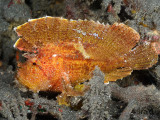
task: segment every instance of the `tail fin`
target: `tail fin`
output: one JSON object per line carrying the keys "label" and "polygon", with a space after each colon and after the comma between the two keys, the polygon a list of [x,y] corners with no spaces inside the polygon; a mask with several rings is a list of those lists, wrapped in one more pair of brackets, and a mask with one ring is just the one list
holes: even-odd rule
{"label": "tail fin", "polygon": [[122,79],[122,78],[127,76],[131,74],[132,70],[139,70],[146,69],[150,67],[155,64],[158,60],[158,55],[153,45],[153,43],[145,42],[147,43],[143,44],[137,46],[128,53],[124,55],[124,61],[123,59],[124,65],[123,67],[112,71],[106,74],[106,80],[103,82],[108,83],[108,81],[116,81],[118,79]]}
{"label": "tail fin", "polygon": [[155,49],[152,44],[153,43],[148,42],[144,42],[146,43],[139,45],[133,49],[127,54],[125,56],[125,61],[124,59],[125,65],[125,67],[130,67],[134,70],[146,69],[153,66],[156,62],[157,64],[158,59],[158,55],[155,50]]}

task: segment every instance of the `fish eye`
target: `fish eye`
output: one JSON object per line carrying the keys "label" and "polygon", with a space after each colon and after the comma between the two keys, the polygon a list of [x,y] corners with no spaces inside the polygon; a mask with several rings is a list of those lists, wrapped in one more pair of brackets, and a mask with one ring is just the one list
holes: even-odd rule
{"label": "fish eye", "polygon": [[33,61],[33,65],[36,65],[35,61],[34,63]]}

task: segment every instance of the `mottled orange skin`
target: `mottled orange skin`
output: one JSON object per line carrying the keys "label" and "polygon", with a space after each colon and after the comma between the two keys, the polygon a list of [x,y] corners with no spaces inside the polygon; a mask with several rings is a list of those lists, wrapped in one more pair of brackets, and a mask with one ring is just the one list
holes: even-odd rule
{"label": "mottled orange skin", "polygon": [[115,61],[110,62],[110,63],[106,61],[101,61],[90,59],[85,59],[81,53],[77,50],[75,50],[75,49],[71,43],[66,43],[62,42],[62,43],[57,45],[55,44],[49,44],[37,50],[38,54],[32,58],[29,58],[26,63],[22,64],[19,65],[19,69],[17,75],[18,81],[26,86],[27,86],[34,91],[44,90],[48,90],[57,91],[57,92],[62,91],[63,87],[63,82],[65,79],[65,83],[72,84],[72,86],[76,85],[76,84],[90,79],[92,75],[91,74],[97,64],[101,69],[101,70],[105,72],[109,71],[114,68],[113,67],[112,63]]}
{"label": "mottled orange skin", "polygon": [[123,24],[116,23],[110,26],[101,24],[93,21],[81,20],[77,21],[73,20],[69,21],[69,20],[57,17],[45,17],[43,18],[35,19],[28,22],[22,25],[17,27],[16,32],[20,37],[15,44],[15,47],[21,51],[25,51],[27,54],[23,55],[29,60],[23,63],[19,63],[16,77],[21,84],[27,87],[31,90],[36,92],[49,90],[54,91],[65,93],[73,96],[78,94],[74,93],[73,87],[79,83],[83,82],[91,78],[95,66],[99,66],[101,70],[105,73],[105,83],[111,81],[115,81],[131,74],[132,70],[136,70],[145,69],[149,68],[157,62],[158,56],[153,47],[151,43],[146,43],[142,44],[138,43],[140,38],[139,34],[131,28]]}

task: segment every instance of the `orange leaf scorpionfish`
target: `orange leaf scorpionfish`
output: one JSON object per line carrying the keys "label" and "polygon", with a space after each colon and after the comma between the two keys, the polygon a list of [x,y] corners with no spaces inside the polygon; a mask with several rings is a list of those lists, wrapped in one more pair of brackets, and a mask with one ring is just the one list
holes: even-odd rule
{"label": "orange leaf scorpionfish", "polygon": [[110,81],[115,81],[124,77],[130,75],[133,70],[147,69],[153,65],[157,62],[158,56],[151,43],[139,43],[140,36],[135,30],[128,26],[121,23],[116,23],[112,25],[107,25],[101,24],[97,22],[84,20],[69,20],[58,17],[42,17],[44,18],[34,19],[16,28],[16,31],[19,37],[20,37],[15,44],[16,48],[27,53],[26,56],[27,60],[23,63],[19,63],[16,77],[21,84],[27,87],[31,90],[35,92],[40,91],[45,91],[49,90],[59,92],[71,94],[75,95],[73,91],[74,91],[74,86],[91,78],[91,73],[98,64],[101,70],[105,73],[105,83],[108,83]]}

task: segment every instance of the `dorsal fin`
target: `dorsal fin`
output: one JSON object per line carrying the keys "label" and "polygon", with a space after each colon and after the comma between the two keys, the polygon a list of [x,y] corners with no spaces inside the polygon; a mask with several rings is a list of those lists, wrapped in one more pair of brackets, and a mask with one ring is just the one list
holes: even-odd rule
{"label": "dorsal fin", "polygon": [[[29,22],[17,27],[16,31],[20,37],[21,36],[25,41],[33,46],[41,47],[45,44],[57,42],[57,43],[61,41],[68,42],[77,43],[75,44],[81,43],[86,53],[86,54],[90,56],[89,58],[100,60],[110,59],[111,60],[115,59],[120,56],[122,56],[133,48],[139,40],[139,35],[136,31],[129,27],[123,24],[120,24],[116,23],[110,26],[108,25],[104,25],[93,21],[81,20],[77,21],[73,20],[69,21],[69,20],[58,17],[44,17],[42,18],[30,20]],[[18,43],[15,45],[19,45]]]}

